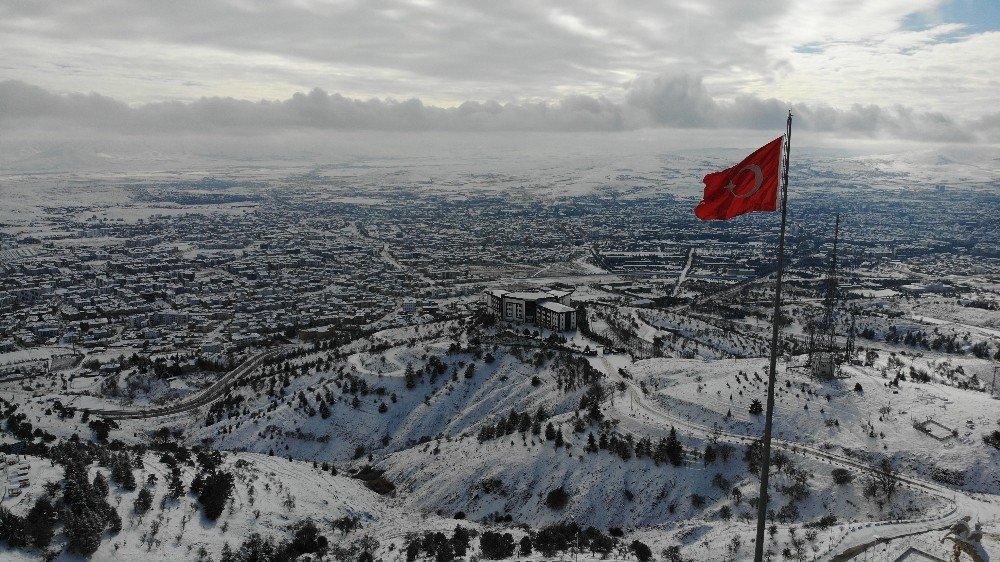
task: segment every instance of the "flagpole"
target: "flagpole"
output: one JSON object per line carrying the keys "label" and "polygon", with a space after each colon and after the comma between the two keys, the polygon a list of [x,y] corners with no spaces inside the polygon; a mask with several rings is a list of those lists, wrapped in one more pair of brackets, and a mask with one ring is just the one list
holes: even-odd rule
{"label": "flagpole", "polygon": [[768,498],[768,489],[771,441],[777,356],[779,347],[779,331],[781,311],[781,296],[787,211],[787,196],[792,114],[789,109],[786,127],[785,148],[782,175],[781,206],[781,221],[778,248],[777,265],[772,323],[772,333],[770,353],[765,423],[762,456],[760,465],[760,490],[759,494],[755,548],[755,562],[763,562],[764,544]]}

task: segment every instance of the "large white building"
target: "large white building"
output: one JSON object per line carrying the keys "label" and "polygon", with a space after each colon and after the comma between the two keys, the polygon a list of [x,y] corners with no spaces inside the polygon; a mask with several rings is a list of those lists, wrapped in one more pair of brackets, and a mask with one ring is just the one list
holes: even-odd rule
{"label": "large white building", "polygon": [[499,289],[489,289],[483,292],[483,301],[488,311],[505,321],[531,323],[557,331],[575,330],[577,325],[577,310],[571,306],[570,291],[559,290],[527,292],[511,292]]}

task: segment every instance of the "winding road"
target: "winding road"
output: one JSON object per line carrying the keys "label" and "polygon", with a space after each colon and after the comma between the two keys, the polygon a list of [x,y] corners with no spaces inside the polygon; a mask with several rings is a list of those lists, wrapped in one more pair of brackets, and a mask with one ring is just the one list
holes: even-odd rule
{"label": "winding road", "polygon": [[81,411],[89,412],[93,416],[98,416],[110,419],[143,419],[168,416],[186,412],[214,402],[235,384],[240,378],[253,372],[268,359],[273,358],[283,353],[286,349],[280,348],[262,351],[252,356],[227,373],[211,385],[193,396],[168,405],[141,409],[116,409],[80,408]]}
{"label": "winding road", "polygon": [[[976,498],[962,491],[946,487],[920,478],[899,474],[897,480],[908,487],[940,498],[952,506],[945,514],[916,520],[888,521],[847,524],[847,534],[829,547],[819,559],[836,561],[847,560],[877,541],[940,529],[953,521],[960,506],[962,515],[968,514],[986,521],[1000,517],[1000,505]],[[748,445],[756,441],[758,437],[719,431],[690,421],[672,414],[649,400],[637,385],[631,380],[621,376],[603,355],[600,359],[610,379],[624,384],[633,404],[652,416],[653,424],[665,429],[669,426],[681,428],[698,437],[706,439],[712,438],[733,444]],[[874,475],[879,472],[868,464],[848,457],[796,442],[773,438],[772,447],[811,458],[861,474]]]}

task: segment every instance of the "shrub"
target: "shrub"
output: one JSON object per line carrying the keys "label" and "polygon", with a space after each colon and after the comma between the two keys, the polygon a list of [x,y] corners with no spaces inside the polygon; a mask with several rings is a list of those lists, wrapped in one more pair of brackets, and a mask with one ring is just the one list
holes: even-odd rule
{"label": "shrub", "polygon": [[649,546],[635,539],[630,545],[629,548],[635,555],[639,562],[649,562],[652,558],[652,552]]}
{"label": "shrub", "polygon": [[570,498],[564,487],[560,486],[561,487],[551,490],[547,495],[544,504],[551,509],[560,510],[567,506]]}
{"label": "shrub", "polygon": [[853,476],[847,469],[841,468],[836,468],[832,470],[831,474],[834,482],[839,485],[845,485],[853,481]]}
{"label": "shrub", "polygon": [[1000,450],[1000,430],[995,430],[991,433],[983,436],[983,442],[988,445]]}
{"label": "shrub", "polygon": [[550,509],[562,509],[568,505],[569,505],[569,495],[564,487],[560,486],[559,487],[549,492],[545,497],[545,505]]}
{"label": "shrub", "polygon": [[487,531],[482,534],[480,540],[480,544],[482,555],[485,559],[498,560],[511,557],[514,553],[515,546],[513,536],[509,533],[501,534],[497,532]]}

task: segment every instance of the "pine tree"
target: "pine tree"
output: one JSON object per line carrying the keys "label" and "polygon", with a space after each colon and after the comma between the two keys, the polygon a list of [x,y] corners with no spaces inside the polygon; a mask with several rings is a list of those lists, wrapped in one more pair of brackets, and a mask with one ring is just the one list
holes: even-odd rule
{"label": "pine tree", "polygon": [[715,462],[716,458],[716,452],[712,445],[706,445],[703,458],[704,464],[706,466]]}
{"label": "pine tree", "polygon": [[47,498],[39,497],[25,518],[25,529],[28,537],[30,538],[31,544],[40,549],[48,547],[54,534],[54,526],[58,518],[57,512]]}
{"label": "pine tree", "polygon": [[134,508],[136,513],[141,516],[148,512],[152,505],[153,496],[149,489],[144,487],[137,496],[134,503]]}
{"label": "pine tree", "polygon": [[109,492],[109,486],[106,479],[100,471],[98,471],[95,476],[92,483],[93,489],[96,494],[102,498],[106,498]]}
{"label": "pine tree", "polygon": [[531,539],[528,535],[524,535],[520,541],[519,550],[519,555],[526,557],[531,555],[533,549]]}
{"label": "pine tree", "polygon": [[101,517],[88,508],[84,507],[79,514],[70,514],[65,526],[65,531],[68,539],[67,547],[70,551],[84,556],[88,556],[97,550],[100,544],[104,528],[104,523]]}
{"label": "pine tree", "polygon": [[171,469],[168,482],[168,497],[172,499],[177,499],[184,495],[184,485],[182,480],[180,468],[175,464]]}
{"label": "pine tree", "polygon": [[469,531],[463,527],[457,525],[451,540],[452,548],[456,557],[465,557],[471,539],[471,535]]}
{"label": "pine tree", "polygon": [[226,502],[231,495],[234,479],[232,474],[222,471],[215,471],[205,477],[201,485],[198,498],[203,507],[204,513],[207,518],[211,520],[216,520],[222,514]]}
{"label": "pine tree", "polygon": [[675,428],[672,426],[666,442],[665,450],[667,459],[674,466],[678,466],[682,464],[683,456],[683,449],[678,439]]}
{"label": "pine tree", "polygon": [[552,423],[550,422],[546,425],[545,432],[545,439],[550,441],[555,439],[556,435],[555,429]]}
{"label": "pine tree", "polygon": [[132,469],[132,465],[129,459],[128,454],[123,451],[113,459],[112,464],[111,478],[125,490],[132,491],[136,489],[136,481]]}
{"label": "pine tree", "polygon": [[17,548],[26,545],[25,520],[6,509],[0,506],[0,541],[7,543],[7,545],[13,548]]}
{"label": "pine tree", "polygon": [[413,367],[411,363],[407,363],[405,370],[405,384],[407,389],[411,389],[415,388],[416,384],[416,376]]}
{"label": "pine tree", "polygon": [[112,534],[116,534],[122,530],[122,520],[117,510],[109,505],[106,504],[107,508],[106,518],[107,524],[107,530]]}

